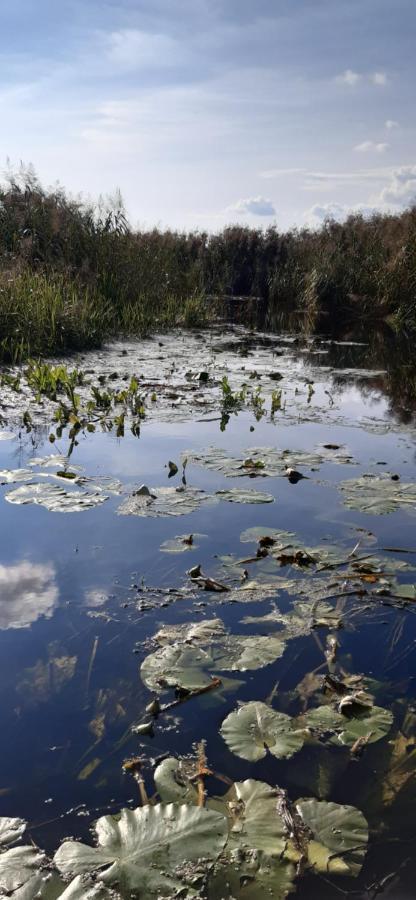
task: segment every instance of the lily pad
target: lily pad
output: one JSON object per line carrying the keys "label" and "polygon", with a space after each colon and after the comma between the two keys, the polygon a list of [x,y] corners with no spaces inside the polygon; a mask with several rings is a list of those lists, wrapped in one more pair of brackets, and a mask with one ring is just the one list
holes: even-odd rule
{"label": "lily pad", "polygon": [[34,473],[30,469],[20,468],[15,469],[10,470],[6,469],[0,471],[0,484],[9,484],[23,482],[30,482],[34,477]]}
{"label": "lily pad", "polygon": [[158,517],[187,515],[198,509],[203,502],[214,502],[212,496],[199,489],[181,486],[177,488],[173,487],[165,487],[151,488],[148,493],[138,492],[134,493],[121,504],[117,511],[121,515],[135,515],[141,517]]}
{"label": "lily pad", "polygon": [[168,896],[184,887],[184,882],[179,873],[179,867],[186,868],[187,876],[203,875],[206,867],[216,859],[224,848],[227,836],[227,823],[225,817],[215,811],[188,805],[159,804],[133,810],[123,809],[118,819],[108,815],[100,818],[96,824],[97,847],[92,847],[73,841],[64,842],[55,855],[54,862],[64,875],[74,875],[97,872],[97,877],[107,885],[117,887],[126,898],[133,892],[145,896]]}
{"label": "lily pad", "polygon": [[199,635],[193,640],[185,635],[190,633],[189,626],[183,626],[181,631],[177,631],[182,627],[178,625],[174,632],[181,635],[181,639],[162,647],[145,658],[141,667],[141,678],[150,690],[157,691],[167,687],[180,687],[191,690],[199,689],[210,684],[214,674],[224,671],[243,671],[259,669],[273,662],[283,654],[286,643],[276,636],[261,636],[229,635],[222,631],[204,641]]}
{"label": "lily pad", "polygon": [[267,503],[272,503],[275,499],[273,495],[265,492],[261,492],[254,490],[233,488],[228,490],[225,489],[216,491],[215,496],[219,497],[222,500],[230,502],[246,504]]}
{"label": "lily pad", "polygon": [[220,731],[231,751],[242,758],[253,762],[265,757],[268,751],[277,758],[282,759],[289,758],[299,751],[304,744],[305,731],[295,727],[292,718],[283,713],[277,712],[265,704],[259,701],[251,701],[229,714],[223,723]]}
{"label": "lily pad", "polygon": [[265,896],[278,900],[282,900],[294,889],[295,868],[282,858],[287,842],[287,834],[285,825],[277,810],[277,791],[267,784],[251,779],[241,782],[236,782],[222,798],[213,798],[209,803],[210,807],[223,811],[227,817],[229,825],[229,833],[226,848],[215,866],[208,885],[208,900],[221,900],[230,898],[253,900]]}
{"label": "lily pad", "polygon": [[[189,803],[197,805],[198,801],[198,792],[195,784],[191,782],[185,761],[170,757],[161,762],[154,771],[154,779],[157,791],[162,802],[174,802]],[[195,762],[192,766],[194,774],[196,769]]]}
{"label": "lily pad", "polygon": [[325,801],[319,801],[312,798],[297,801],[296,806],[305,824],[312,832],[313,838],[308,845],[308,860],[313,869],[318,872],[354,876],[359,874],[366,854],[368,841],[368,826],[366,820],[361,811],[354,807]]}
{"label": "lily pad", "polygon": [[25,885],[33,875],[37,873],[39,869],[46,860],[44,853],[32,846],[21,846],[7,850],[0,854],[0,890],[7,892],[15,891]]}
{"label": "lily pad", "polygon": [[302,721],[312,728],[323,733],[334,733],[329,742],[351,746],[360,738],[364,738],[367,743],[374,743],[385,737],[389,732],[393,723],[393,713],[389,710],[376,706],[365,708],[360,712],[345,714],[339,712],[330,705],[309,710],[302,718]]}
{"label": "lily pad", "polygon": [[26,823],[22,818],[0,817],[0,846],[2,847],[16,842],[23,834],[26,828]]}
{"label": "lily pad", "polygon": [[76,489],[67,490],[60,486],[54,484],[34,482],[36,483],[24,485],[5,494],[5,498],[8,502],[18,505],[25,505],[32,504],[41,506],[52,512],[66,513],[83,511],[100,505],[109,498],[101,492],[94,493]]}
{"label": "lily pad", "polygon": [[387,474],[383,475],[365,474],[359,478],[340,482],[339,487],[343,494],[343,502],[347,508],[357,510],[367,514],[378,515],[388,514],[399,509],[405,512],[410,512],[416,509],[416,484],[394,480]]}
{"label": "lily pad", "polygon": [[199,545],[197,539],[204,536],[197,534],[191,534],[187,534],[179,535],[171,539],[165,541],[160,545],[159,550],[166,553],[179,553],[188,552],[197,549]]}

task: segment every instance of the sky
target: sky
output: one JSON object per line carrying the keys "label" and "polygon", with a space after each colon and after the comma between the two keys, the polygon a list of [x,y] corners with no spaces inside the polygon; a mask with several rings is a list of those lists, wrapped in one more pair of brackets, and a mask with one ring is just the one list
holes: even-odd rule
{"label": "sky", "polygon": [[400,210],[416,200],[416,105],[415,0],[58,0],[3,0],[0,7],[0,169],[32,163],[44,186],[61,185],[88,200],[120,190],[133,226],[216,231],[237,222],[256,227],[317,227],[328,215],[340,220],[351,211]]}

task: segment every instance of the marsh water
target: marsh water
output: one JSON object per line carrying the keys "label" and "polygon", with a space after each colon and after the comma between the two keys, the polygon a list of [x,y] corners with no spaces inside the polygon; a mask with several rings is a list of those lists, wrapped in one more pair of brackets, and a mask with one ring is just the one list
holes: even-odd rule
{"label": "marsh water", "polygon": [[[139,435],[113,428],[80,429],[74,443],[65,428],[52,444],[53,402],[2,388],[0,532],[0,814],[26,818],[31,840],[52,852],[68,834],[89,841],[91,823],[100,815],[138,804],[137,784],[122,765],[130,756],[140,757],[148,793],[154,793],[154,762],[166,756],[187,757],[203,739],[209,766],[231,780],[254,778],[285,789],[291,801],[307,796],[357,806],[367,818],[371,835],[362,873],[355,879],[306,874],[297,881],[297,897],[331,899],[351,891],[355,897],[383,896],[405,900],[414,895],[414,817],[416,746],[416,605],[412,600],[412,585],[416,583],[414,372],[412,361],[394,342],[287,335],[254,335],[239,327],[222,325],[204,333],[178,333],[118,344],[65,361],[84,370],[92,381],[117,386],[134,374],[146,399]],[[342,681],[355,676],[377,705],[393,714],[390,730],[354,749],[324,744],[324,738],[308,743],[287,760],[268,753],[254,763],[233,753],[219,731],[226,717],[241,704],[258,700],[294,717],[323,703],[323,676],[331,674]],[[224,676],[222,688],[191,696],[154,721],[152,734],[135,733],[132,726],[149,721],[144,709],[154,695],[141,676],[141,662],[159,648],[153,639],[162,626],[184,625],[219,618],[230,635],[263,636],[285,632],[285,651],[268,664],[235,667]],[[21,485],[57,483],[56,472],[65,466],[98,484],[104,501],[82,509],[48,508],[30,494],[19,500]],[[157,497],[161,487],[195,492],[195,503],[174,516],[168,492],[165,506],[149,515],[124,505],[143,484]],[[288,616],[310,598],[331,603],[334,613],[287,638]],[[257,555],[259,535],[288,534],[280,555]],[[235,393],[248,386],[245,399],[224,409],[223,375]],[[186,573],[196,566],[228,591],[205,590],[205,582]],[[235,490],[260,492],[259,503],[254,496],[216,494]],[[21,409],[31,410],[31,427],[21,427]],[[315,561],[297,558],[288,546],[300,548]],[[208,781],[207,791],[222,793],[225,784]],[[390,486],[407,486],[404,493],[391,496]],[[66,456],[71,447],[70,459],[48,462],[47,456]],[[278,464],[269,451],[286,451]],[[282,621],[263,618],[278,609]],[[171,701],[175,692],[167,687],[162,699]],[[288,466],[306,477],[287,477]],[[350,489],[364,474],[372,477]],[[67,492],[80,489],[68,480]]]}

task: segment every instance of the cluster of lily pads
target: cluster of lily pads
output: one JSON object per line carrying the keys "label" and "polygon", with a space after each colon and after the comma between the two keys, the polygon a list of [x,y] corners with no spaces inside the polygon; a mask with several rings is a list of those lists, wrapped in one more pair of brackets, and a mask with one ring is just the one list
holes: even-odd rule
{"label": "cluster of lily pads", "polygon": [[266,896],[282,900],[294,889],[296,879],[306,872],[354,876],[360,872],[367,848],[369,827],[362,813],[354,807],[303,797],[292,804],[283,790],[253,779],[230,784],[225,795],[207,798],[204,787],[205,778],[213,773],[200,760],[193,768],[169,757],[156,768],[154,778],[159,800],[149,802],[145,794],[142,805],[135,809],[122,809],[117,817],[103,815],[95,824],[96,846],[91,846],[72,840],[63,841],[52,861],[34,845],[20,843],[27,824],[20,819],[0,818],[0,891],[16,900],[107,900],[114,898],[208,897],[212,900],[222,900]]}

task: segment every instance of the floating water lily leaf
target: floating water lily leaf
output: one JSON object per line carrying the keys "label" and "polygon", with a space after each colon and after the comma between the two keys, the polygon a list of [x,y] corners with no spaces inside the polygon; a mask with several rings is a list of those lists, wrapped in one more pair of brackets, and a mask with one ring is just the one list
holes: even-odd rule
{"label": "floating water lily leaf", "polygon": [[204,536],[199,534],[189,534],[179,535],[172,539],[164,541],[159,548],[160,552],[171,553],[180,553],[197,549],[199,545],[197,539]]}
{"label": "floating water lily leaf", "polygon": [[159,633],[156,638],[164,640],[170,632],[180,639],[147,656],[141,665],[141,678],[149,689],[159,691],[164,687],[181,687],[192,690],[200,689],[210,684],[215,673],[226,671],[242,671],[258,669],[273,662],[283,654],[285,647],[284,641],[274,636],[259,636],[229,635],[225,633],[220,620],[211,620],[207,622],[189,626],[175,626]]}
{"label": "floating water lily leaf", "polygon": [[345,725],[345,717],[330,705],[326,705],[308,710],[301,719],[309,728],[321,734],[332,733],[339,733]]}
{"label": "floating water lily leaf", "polygon": [[190,781],[191,768],[195,776],[196,768],[196,762],[194,761],[189,764],[187,760],[180,760],[170,757],[161,762],[154,771],[154,780],[158,794],[162,802],[174,802],[189,803],[197,805],[198,801],[198,791],[194,784]]}
{"label": "floating water lily leaf", "polygon": [[187,647],[180,644],[174,644],[163,647],[146,657],[141,665],[140,674],[145,685],[152,691],[160,691],[168,687],[172,688],[181,687],[188,690],[198,690],[212,683],[211,674],[214,664],[211,654],[201,647]]}
{"label": "floating water lily leaf", "polygon": [[385,737],[389,732],[393,723],[393,713],[389,710],[377,706],[373,706],[367,711],[363,712],[363,714],[351,716],[343,716],[346,721],[343,729],[339,735],[339,741],[343,744],[350,746],[358,739],[362,737],[365,738],[367,743],[373,743]]}
{"label": "floating water lily leaf", "polygon": [[293,865],[283,859],[279,859],[258,851],[242,851],[238,848],[234,853],[230,852],[227,858],[219,861],[209,879],[207,893],[208,900],[258,900],[266,897],[270,900],[284,900],[294,889],[295,870]]}
{"label": "floating water lily leaf", "polygon": [[36,482],[32,484],[27,484],[6,493],[5,498],[8,502],[19,505],[32,504],[42,506],[51,512],[77,512],[92,508],[104,502],[109,498],[101,492],[95,493],[85,491],[75,488],[67,490],[63,487],[53,484]]}
{"label": "floating water lily leaf", "polygon": [[9,470],[5,469],[0,471],[0,484],[9,484],[21,482],[27,482],[32,480],[34,476],[34,472],[29,469],[20,468]]}
{"label": "floating water lily leaf", "polygon": [[202,490],[182,486],[177,488],[173,487],[165,487],[151,488],[149,493],[136,492],[126,499],[117,510],[118,514],[125,515],[134,515],[142,517],[156,517],[185,515],[194,512],[204,502],[214,502],[214,498]]}
{"label": "floating water lily leaf", "polygon": [[177,641],[181,641],[184,643],[200,643],[205,644],[215,639],[221,639],[226,633],[225,627],[223,621],[217,617],[213,619],[205,619],[198,622],[181,624],[171,624],[165,625],[155,634],[154,639],[161,644],[171,643]]}
{"label": "floating water lily leaf", "polygon": [[287,845],[287,832],[285,824],[277,810],[277,792],[267,784],[251,779],[241,782],[236,782],[222,798],[214,798],[208,805],[225,813],[228,817],[229,827],[228,841],[224,852],[216,865],[208,886],[208,897],[212,900],[223,898],[246,898],[253,900],[265,896],[279,900],[283,900],[293,888],[293,882],[295,873],[292,865],[281,858]]}
{"label": "floating water lily leaf", "polygon": [[15,843],[23,834],[26,828],[26,823],[22,818],[0,817],[0,847]]}
{"label": "floating water lily leaf", "polygon": [[213,447],[196,451],[185,451],[183,455],[190,462],[222,473],[228,477],[270,477],[281,475],[286,467],[299,466],[310,468],[316,468],[325,462],[345,464],[353,462],[353,458],[340,447],[335,448],[331,447],[320,446],[317,451],[310,452],[303,450],[292,451],[279,449],[274,447],[259,447],[243,450],[242,454],[233,456],[224,450]]}
{"label": "floating water lily leaf", "polygon": [[54,860],[59,870],[65,875],[97,872],[98,878],[109,886],[116,886],[127,899],[133,893],[145,896],[171,896],[173,892],[184,888],[184,882],[177,870],[182,866],[190,880],[198,874],[202,877],[209,863],[216,859],[224,848],[227,835],[227,823],[225,817],[214,811],[193,806],[170,804],[159,804],[133,810],[123,809],[118,820],[111,816],[103,816],[95,825],[98,847],[92,847],[73,841],[64,842],[55,855]]}
{"label": "floating water lily leaf", "polygon": [[295,536],[295,532],[290,532],[283,530],[276,530],[266,526],[255,526],[244,530],[240,535],[240,541],[244,543],[247,542],[259,543],[263,539],[269,539],[270,542],[275,542],[279,546],[286,546],[291,544],[292,540]]}
{"label": "floating water lily leaf", "polygon": [[[64,468],[68,465],[68,457],[62,454],[53,454],[43,457],[34,457],[28,462],[31,467],[61,469]],[[71,469],[73,472],[80,473],[83,471],[82,467],[71,464]]]}
{"label": "floating water lily leaf", "polygon": [[277,791],[266,783],[252,779],[248,779],[242,782],[235,782],[225,795],[220,798],[214,798],[208,802],[210,807],[222,812],[228,817],[230,833],[226,849],[234,850],[238,847],[247,850],[257,849],[271,855],[279,856],[284,852],[287,841],[287,834],[284,823],[277,810]]}
{"label": "floating water lily leaf", "polygon": [[256,761],[265,757],[268,750],[273,755],[279,758],[289,758],[299,751],[303,745],[305,734],[304,730],[295,727],[292,718],[283,713],[277,712],[265,704],[259,701],[251,701],[229,714],[223,723],[220,732],[232,752],[241,757],[250,761]]}
{"label": "floating water lily leaf", "polygon": [[39,869],[46,859],[44,854],[33,846],[20,846],[8,850],[0,854],[0,890],[7,892],[15,891],[23,886]]}
{"label": "floating water lily leaf", "polygon": [[392,479],[388,474],[383,475],[365,474],[359,478],[340,482],[339,487],[343,494],[344,504],[347,508],[358,510],[364,513],[376,515],[388,514],[399,509],[405,512],[410,512],[416,509],[416,483],[407,483]]}
{"label": "floating water lily leaf", "polygon": [[236,489],[225,489],[217,491],[215,495],[222,500],[230,502],[250,504],[263,503],[269,503],[274,502],[274,496],[265,492],[261,492],[254,490]]}
{"label": "floating water lily leaf", "polygon": [[320,801],[311,798],[297,801],[296,806],[305,824],[312,832],[313,838],[308,845],[308,861],[316,872],[356,876],[360,873],[367,849],[368,839],[368,826],[366,820],[361,811],[354,807],[325,801]]}
{"label": "floating water lily leaf", "polygon": [[[117,898],[118,894],[114,895],[114,892],[108,890],[103,885],[95,884],[89,879],[85,878],[80,875],[73,879],[70,884],[64,888],[63,893],[59,894],[59,900],[109,900]],[[44,900],[49,900],[46,896]],[[35,900],[35,895],[33,895]]]}
{"label": "floating water lily leaf", "polygon": [[330,738],[331,743],[340,743],[347,746],[351,746],[360,738],[364,738],[367,743],[374,743],[385,737],[390,730],[393,722],[393,715],[391,711],[377,706],[363,707],[361,712],[345,715],[339,712],[330,705],[309,710],[300,720],[312,728],[323,733],[332,732],[334,737]]}

